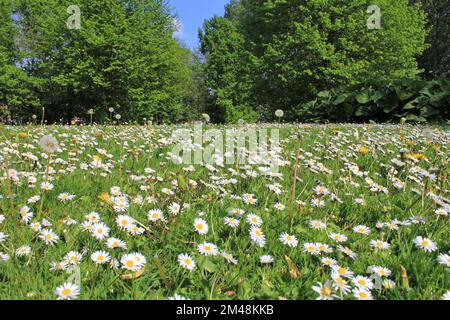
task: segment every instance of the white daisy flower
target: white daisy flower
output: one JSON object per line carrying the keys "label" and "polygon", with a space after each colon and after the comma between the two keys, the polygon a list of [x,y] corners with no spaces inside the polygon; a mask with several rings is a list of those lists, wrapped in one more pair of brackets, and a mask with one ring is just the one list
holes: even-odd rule
{"label": "white daisy flower", "polygon": [[57,287],[54,293],[58,296],[58,300],[72,300],[77,298],[80,293],[79,287],[73,283],[67,282],[61,286]]}

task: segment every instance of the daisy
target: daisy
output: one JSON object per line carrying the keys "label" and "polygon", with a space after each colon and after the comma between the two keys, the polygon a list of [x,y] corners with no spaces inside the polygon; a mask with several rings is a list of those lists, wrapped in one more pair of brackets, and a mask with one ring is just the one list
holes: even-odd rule
{"label": "daisy", "polygon": [[254,198],[254,195],[244,195],[243,197],[243,201],[247,204],[251,205],[255,205],[257,203],[257,199]]}
{"label": "daisy", "polygon": [[270,255],[263,255],[261,256],[260,257],[260,263],[263,264],[269,264],[273,263],[274,260],[272,256]]}
{"label": "daisy", "polygon": [[281,203],[277,202],[274,206],[275,209],[279,211],[281,211],[285,209],[285,205]]}
{"label": "daisy", "polygon": [[339,277],[352,278],[354,274],[350,269],[337,265],[336,265],[332,267],[332,277],[334,278]]}
{"label": "daisy", "polygon": [[10,257],[8,254],[1,252],[0,253],[0,263],[4,263],[8,261],[9,261]]}
{"label": "daisy", "polygon": [[440,254],[438,257],[438,259],[439,263],[448,267],[450,267],[450,255],[448,254]]}
{"label": "daisy", "polygon": [[123,241],[117,238],[115,238],[111,237],[113,238],[108,238],[106,241],[106,246],[110,249],[115,249],[117,248],[126,249],[126,243]]}
{"label": "daisy", "polygon": [[86,222],[81,223],[82,230],[85,231],[91,231],[93,226],[93,223],[89,221],[84,221]]}
{"label": "daisy", "polygon": [[319,294],[319,297],[316,298],[316,300],[332,300],[337,297],[334,293],[333,286],[332,288],[331,282],[328,281],[324,284],[318,282],[316,286],[312,286],[312,289]]}
{"label": "daisy", "polygon": [[353,284],[359,288],[370,290],[373,289],[374,285],[371,279],[361,276],[357,276],[352,279]]}
{"label": "daisy", "polygon": [[64,258],[64,262],[65,261],[69,264],[73,265],[77,265],[81,260],[82,259],[82,255],[78,252],[74,251],[69,251]]}
{"label": "daisy", "polygon": [[416,246],[417,247],[423,249],[424,251],[431,252],[432,252],[438,249],[435,243],[431,240],[427,238],[423,238],[422,236],[418,236],[413,241]]}
{"label": "daisy", "polygon": [[335,274],[331,276],[333,277],[333,283],[336,289],[340,291],[341,293],[346,294],[350,292],[351,290],[351,286],[347,284],[349,283],[343,278]]}
{"label": "daisy", "polygon": [[117,197],[113,199],[114,203],[113,207],[116,212],[125,212],[128,210],[129,204],[128,200],[124,197]]}
{"label": "daisy", "polygon": [[331,233],[329,234],[329,238],[330,238],[334,240],[339,243],[341,243],[346,242],[348,238],[345,235],[336,233]]}
{"label": "daisy", "polygon": [[340,245],[337,247],[339,251],[343,253],[353,259],[356,259],[357,255],[356,253],[349,248],[348,247],[340,246]]}
{"label": "daisy", "polygon": [[316,198],[311,200],[311,205],[314,207],[323,207],[325,206],[325,202],[321,199],[320,198]]}
{"label": "daisy", "polygon": [[283,242],[283,244],[287,245],[291,247],[295,247],[298,245],[298,241],[296,237],[294,235],[290,235],[284,232],[280,235],[279,239]]}
{"label": "daisy", "polygon": [[27,255],[31,253],[31,248],[29,246],[25,245],[23,246],[22,246],[17,249],[16,250],[16,255],[19,256],[23,256]]}
{"label": "daisy", "polygon": [[247,215],[247,222],[251,224],[252,225],[256,226],[260,226],[263,222],[261,218],[258,215],[251,213]]}
{"label": "daisy", "polygon": [[370,243],[371,246],[378,250],[386,250],[390,248],[390,244],[387,242],[380,240],[371,240]]}
{"label": "daisy", "polygon": [[366,226],[362,225],[357,225],[359,226],[355,226],[353,229],[354,232],[357,233],[365,235],[369,235],[370,233],[370,228]]}
{"label": "daisy", "polygon": [[368,272],[372,273],[381,278],[382,277],[387,277],[391,275],[391,270],[387,268],[378,266],[370,266]]}
{"label": "daisy", "polygon": [[366,289],[357,287],[359,288],[357,288],[353,289],[353,293],[355,298],[359,300],[373,300],[371,292]]}
{"label": "daisy", "polygon": [[99,213],[95,212],[92,212],[85,216],[85,217],[87,221],[95,223],[96,222],[100,221],[100,217]]}
{"label": "daisy", "polygon": [[95,251],[91,256],[91,260],[96,264],[103,264],[109,262],[111,258],[110,257],[109,253],[108,253],[104,251]]}
{"label": "daisy", "polygon": [[192,257],[187,254],[181,254],[179,255],[178,256],[178,261],[182,267],[187,269],[190,271],[191,271],[195,268],[196,264]]}
{"label": "daisy", "polygon": [[441,216],[448,216],[449,213],[443,208],[440,208],[436,210],[435,213],[436,215]]}
{"label": "daisy", "polygon": [[320,252],[317,247],[315,243],[310,243],[308,242],[303,244],[303,251],[312,255],[316,255],[320,253]]}
{"label": "daisy", "polygon": [[218,250],[216,245],[212,243],[206,242],[203,243],[198,245],[198,250],[202,255],[209,256],[214,256],[218,254]]}
{"label": "daisy", "polygon": [[69,193],[65,192],[64,193],[60,193],[58,196],[58,200],[62,201],[60,202],[65,202],[73,200],[73,197],[74,199],[75,195],[70,195]]}
{"label": "daisy", "polygon": [[40,199],[40,196],[37,195],[35,196],[30,197],[27,201],[29,204],[37,203]]}
{"label": "daisy", "polygon": [[4,222],[5,220],[5,216],[2,214],[0,214],[0,224]]}
{"label": "daisy", "polygon": [[324,187],[319,185],[320,186],[316,186],[313,190],[317,195],[325,195],[329,194],[329,190],[328,189]]}
{"label": "daisy", "polygon": [[114,258],[110,260],[109,267],[114,270],[118,270],[120,267],[120,261],[119,263],[118,259]]}
{"label": "daisy", "polygon": [[136,253],[132,253],[128,254],[125,254],[121,257],[120,262],[122,266],[122,268],[131,271],[136,272],[142,269],[143,268],[145,263],[143,263],[137,255]]}
{"label": "daisy", "polygon": [[135,225],[131,225],[129,229],[127,229],[128,233],[132,235],[140,235],[144,233],[145,231],[145,229],[141,227]]}
{"label": "daisy", "polygon": [[317,243],[316,246],[320,253],[329,253],[333,252],[333,250],[329,245],[320,243]]}
{"label": "daisy", "polygon": [[43,240],[45,244],[50,245],[54,245],[59,239],[59,238],[52,230],[48,229],[43,229],[40,233],[38,237],[39,237],[39,239]]}
{"label": "daisy", "polygon": [[205,220],[201,218],[196,218],[194,221],[194,227],[196,232],[202,235],[204,235],[208,233],[209,227]]}
{"label": "daisy", "polygon": [[52,261],[50,264],[50,271],[63,271],[67,269],[67,263],[63,261],[62,262],[58,262]]}
{"label": "daisy", "polygon": [[69,282],[67,282],[62,285],[63,286],[57,287],[57,289],[53,292],[58,296],[58,300],[72,300],[77,298],[80,293],[79,287],[76,285]]}
{"label": "daisy", "polygon": [[140,253],[134,253],[135,259],[137,262],[143,265],[147,264],[146,263],[146,259],[145,256]]}
{"label": "daisy", "polygon": [[134,226],[134,219],[131,217],[127,215],[118,215],[116,218],[116,223],[119,228],[123,230],[126,230],[133,226]]}
{"label": "daisy", "polygon": [[266,243],[266,241],[265,236],[260,227],[252,226],[250,230],[250,236],[252,241],[257,245],[261,247],[264,247]]}
{"label": "daisy", "polygon": [[5,239],[9,236],[4,233],[4,232],[0,232],[0,243],[4,241],[5,241]]}
{"label": "daisy", "polygon": [[49,182],[43,182],[42,184],[41,182],[40,188],[45,191],[49,191],[54,189],[54,185]]}
{"label": "daisy", "polygon": [[245,213],[245,211],[239,208],[234,208],[236,209],[231,209],[229,212],[229,214],[239,216],[243,216]]}
{"label": "daisy", "polygon": [[311,220],[309,223],[310,227],[316,230],[321,230],[325,229],[327,225],[323,222],[319,220]]}
{"label": "daisy", "polygon": [[150,210],[147,216],[148,220],[152,222],[161,221],[165,221],[165,219],[162,210],[158,209],[154,209]]}
{"label": "daisy", "polygon": [[22,220],[27,223],[31,220],[34,215],[30,210],[31,209],[27,206],[23,206],[19,211],[19,215],[20,214]]}
{"label": "daisy", "polygon": [[179,204],[175,202],[171,202],[173,203],[168,207],[168,209],[171,214],[176,216],[176,215],[180,213],[180,210],[181,208]]}
{"label": "daisy", "polygon": [[122,193],[120,187],[116,186],[114,186],[110,188],[110,193],[111,195],[116,197],[122,195]]}
{"label": "daisy", "polygon": [[446,301],[450,300],[450,291],[448,291],[442,296],[441,300],[448,300]]}
{"label": "daisy", "polygon": [[240,222],[238,219],[231,217],[225,217],[224,220],[225,225],[229,226],[230,227],[235,228],[239,226]]}
{"label": "daisy", "polygon": [[326,266],[332,267],[337,265],[337,261],[334,259],[327,257],[323,257],[321,260],[322,264]]}
{"label": "daisy", "polygon": [[92,227],[92,228],[91,232],[94,237],[99,240],[102,240],[108,236],[110,230],[108,226],[102,222],[98,222],[100,223],[95,223]]}

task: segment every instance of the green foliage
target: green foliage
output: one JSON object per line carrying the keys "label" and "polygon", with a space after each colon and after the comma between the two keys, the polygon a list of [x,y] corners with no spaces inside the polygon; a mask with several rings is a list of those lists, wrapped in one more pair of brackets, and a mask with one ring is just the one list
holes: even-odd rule
{"label": "green foliage", "polygon": [[[29,107],[36,108],[40,107],[40,102],[35,93],[34,89],[39,87],[39,82],[29,76],[16,65],[20,62],[18,50],[14,40],[14,36],[15,32],[12,20],[12,2],[9,0],[0,0],[0,21],[3,21],[0,25],[0,118],[8,118],[15,117],[11,113],[11,109],[18,108],[25,108]],[[28,108],[28,112],[31,110]]]}
{"label": "green foliage", "polygon": [[369,120],[378,122],[393,121],[397,122],[402,118],[410,122],[442,121],[450,118],[450,80],[444,79],[431,81],[415,80],[402,80],[392,81],[379,79],[361,84],[320,92],[315,100],[301,106],[296,114],[297,118],[312,120],[328,119],[332,121],[350,121],[363,122]]}
{"label": "green foliage", "polygon": [[[367,30],[367,0],[333,0],[325,2],[321,0],[243,0],[232,2],[228,7],[224,18],[215,17],[205,23],[200,39],[208,65],[209,77],[218,81],[210,81],[210,86],[213,90],[224,89],[229,97],[236,92],[235,83],[239,83],[239,94],[232,97],[233,105],[251,105],[253,110],[263,110],[267,119],[273,119],[273,112],[281,107],[291,115],[296,107],[314,97],[319,91],[346,84],[357,84],[368,78],[381,77],[392,80],[398,78],[415,78],[419,73],[416,58],[425,50],[425,15],[419,6],[408,5],[408,0],[391,1],[387,0],[372,1],[381,8],[382,21],[380,30]],[[216,97],[212,102],[212,107],[221,109]]]}
{"label": "green foliage", "polygon": [[[14,3],[16,18],[16,27],[15,38],[21,45],[21,53],[26,58],[23,70],[31,77],[42,83],[39,98],[48,111],[49,120],[68,119],[74,116],[85,116],[88,109],[95,109],[94,119],[100,120],[108,114],[107,109],[112,106],[127,121],[153,117],[157,121],[176,121],[180,119],[183,100],[186,91],[185,84],[189,79],[189,51],[182,47],[173,37],[174,27],[174,19],[166,2],[161,0],[57,0],[21,0]],[[67,8],[72,5],[79,5],[81,16],[81,29],[69,29],[66,22],[71,15]]]}
{"label": "green foliage", "polygon": [[183,100],[184,109],[183,110],[183,119],[188,121],[201,119],[201,115],[206,112],[205,107],[208,96],[206,81],[204,76],[205,72],[205,66],[201,52],[195,51],[189,54],[189,66],[190,72],[188,81],[185,84],[185,92]]}
{"label": "green foliage", "polygon": [[233,21],[227,18],[215,17],[206,21],[203,28],[199,33],[201,44],[201,52],[204,54],[207,65],[205,76],[206,80],[206,85],[209,89],[209,93],[206,110],[211,116],[213,121],[218,122],[234,123],[241,119],[248,121],[252,121],[256,120],[257,115],[248,104],[248,95],[250,84],[245,69],[245,55],[244,38]]}
{"label": "green foliage", "polygon": [[411,0],[412,3],[421,3],[423,8],[427,15],[427,26],[430,31],[427,38],[427,42],[429,46],[419,60],[420,67],[425,69],[427,78],[431,79],[435,76],[445,74],[450,72],[450,0]]}

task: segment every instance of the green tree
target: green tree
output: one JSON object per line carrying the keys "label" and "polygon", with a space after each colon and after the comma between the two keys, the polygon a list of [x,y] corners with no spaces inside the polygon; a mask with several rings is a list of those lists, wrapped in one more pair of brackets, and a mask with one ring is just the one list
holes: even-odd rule
{"label": "green tree", "polygon": [[355,84],[370,78],[383,77],[388,79],[405,78],[414,78],[419,74],[416,59],[425,49],[424,15],[418,6],[409,6],[407,0],[392,1],[388,0],[371,1],[371,4],[379,6],[381,10],[381,30],[369,30],[367,26],[367,0],[331,0],[325,2],[321,0],[241,0],[247,11],[243,24],[249,39],[251,51],[257,64],[255,77],[256,81],[253,95],[260,104],[268,105],[271,113],[277,108],[292,110],[321,90],[345,84]]}
{"label": "green tree", "polygon": [[13,20],[13,0],[0,0],[0,95],[0,117],[11,117],[14,119],[20,114],[35,109],[40,106],[40,102],[37,97],[34,89],[38,87],[39,83],[29,76],[17,66],[22,62],[20,55],[20,51],[15,42],[15,30]]}
{"label": "green tree", "polygon": [[427,26],[430,32],[427,37],[427,42],[429,46],[419,60],[420,67],[425,69],[427,78],[431,79],[437,76],[450,73],[450,0],[412,0],[411,3],[421,3],[423,8],[427,15]]}
{"label": "green tree", "polygon": [[249,82],[245,77],[249,74],[243,71],[248,67],[245,63],[246,54],[245,51],[245,39],[238,29],[232,19],[214,16],[212,19],[205,21],[203,28],[199,33],[201,45],[200,49],[206,60],[207,65],[206,72],[206,83],[209,93],[207,105],[207,111],[212,117],[213,121],[224,122],[235,122],[239,119],[251,121],[255,120],[256,115],[248,103]]}
{"label": "green tree", "polygon": [[[221,92],[226,99],[232,98],[232,105],[238,106],[242,103],[252,106],[253,110],[263,111],[269,119],[273,117],[273,111],[279,108],[283,109],[293,118],[297,107],[315,96],[319,91],[346,84],[355,84],[370,78],[383,77],[387,79],[406,78],[414,78],[420,74],[416,58],[422,54],[425,48],[425,15],[419,6],[409,5],[407,0],[373,0],[370,4],[379,6],[381,10],[381,29],[369,30],[367,26],[368,14],[368,4],[366,0],[235,0],[228,7],[224,18],[216,17],[206,22],[200,38],[203,50],[207,59],[209,78],[218,98]],[[240,94],[234,98],[230,92],[236,92],[235,87],[240,88]]]}
{"label": "green tree", "polygon": [[[49,110],[48,114],[53,120],[85,115],[88,109],[94,109],[96,118],[100,118],[107,113],[108,108],[112,107],[127,121],[153,117],[157,121],[179,121],[182,106],[183,92],[182,82],[189,76],[189,67],[179,44],[172,36],[175,29],[174,18],[164,0],[23,0],[18,7],[21,37],[29,62],[24,69],[32,76],[44,81],[41,98],[43,103]],[[81,21],[81,29],[68,28],[67,21],[71,14],[67,8],[72,5],[80,7]]]}

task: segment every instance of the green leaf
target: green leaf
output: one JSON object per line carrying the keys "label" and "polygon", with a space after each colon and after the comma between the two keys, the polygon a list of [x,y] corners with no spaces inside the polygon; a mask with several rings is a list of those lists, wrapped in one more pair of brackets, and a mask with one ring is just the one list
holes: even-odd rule
{"label": "green leaf", "polygon": [[370,100],[368,92],[363,92],[359,93],[356,97],[357,102],[361,104],[367,104]]}
{"label": "green leaf", "polygon": [[206,258],[203,264],[203,268],[207,271],[211,273],[217,272],[218,268],[217,264],[216,264],[213,262],[208,258]]}

